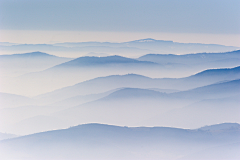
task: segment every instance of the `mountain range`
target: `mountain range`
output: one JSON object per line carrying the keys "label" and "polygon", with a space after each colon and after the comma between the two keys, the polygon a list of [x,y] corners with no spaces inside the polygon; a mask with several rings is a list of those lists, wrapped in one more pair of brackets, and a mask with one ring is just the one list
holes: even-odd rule
{"label": "mountain range", "polygon": [[62,68],[69,67],[92,67],[97,66],[99,67],[107,65],[116,65],[121,64],[128,65],[126,64],[136,65],[140,64],[145,65],[143,64],[150,65],[156,65],[157,63],[146,61],[139,61],[134,59],[122,57],[120,56],[118,56],[114,55],[116,56],[98,57],[80,57],[65,63],[59,65],[54,67],[54,68],[58,68],[58,67]]}
{"label": "mountain range", "polygon": [[[41,159],[73,159],[103,159],[107,160],[114,159],[139,159],[143,160],[148,159],[163,159],[167,160],[180,159],[184,160],[193,159],[205,159],[210,157],[212,159],[223,159],[227,157],[232,160],[236,160],[240,158],[239,150],[240,146],[240,125],[236,123],[227,123],[208,126],[193,130],[167,127],[124,127],[94,123],[92,124],[85,124],[60,130],[49,131],[0,141],[0,157],[7,160],[17,158],[23,160],[32,159],[36,160]],[[216,150],[214,152],[207,152]]]}
{"label": "mountain range", "polygon": [[240,47],[235,47],[209,44],[177,43],[170,41],[163,41],[149,38],[120,43],[98,42],[62,43],[50,44],[26,44],[0,43],[0,54],[0,77],[1,81],[0,92],[0,159],[9,160],[17,159],[26,160],[59,160],[76,160],[80,159],[93,160],[132,159],[149,160],[199,160],[208,159],[219,160],[240,159],[240,115],[240,91]]}
{"label": "mountain range", "polygon": [[57,55],[60,55],[66,57],[79,57],[89,53],[89,52],[102,53],[113,55],[117,55],[131,57],[137,57],[141,56],[145,54],[153,53],[166,54],[186,54],[190,53],[211,52],[223,52],[235,50],[239,49],[239,47],[227,46],[211,44],[187,43],[179,43],[171,41],[157,40],[149,38],[147,39],[143,39],[132,41],[119,43],[99,42],[91,42],[69,43],[45,44],[8,44],[0,43],[0,51],[5,54],[12,54],[18,52],[24,53],[25,52],[41,51],[46,52]]}
{"label": "mountain range", "polygon": [[[69,99],[73,100],[75,96],[75,100],[79,100],[80,103],[82,98],[83,102],[85,102],[89,100],[93,100],[107,95],[110,90],[113,90],[126,87],[135,88],[142,88],[154,90],[162,92],[175,92],[181,90],[187,90],[199,87],[208,85],[219,82],[223,82],[240,78],[240,67],[234,67],[236,68],[214,69],[206,70],[196,74],[188,77],[175,79],[167,78],[160,79],[156,78],[151,78],[139,75],[134,74],[120,75],[114,75],[105,77],[101,77],[90,80],[83,82],[51,92],[37,96],[31,99],[27,97],[15,95],[13,94],[1,93],[0,99],[1,103],[1,108],[7,108],[21,106],[25,105],[42,104],[50,104],[55,103]],[[101,93],[106,92],[106,95]],[[90,94],[99,94],[97,95],[92,95]]]}
{"label": "mountain range", "polygon": [[40,52],[32,52],[30,53],[19,54],[5,55],[0,55],[0,61],[1,77],[6,76],[18,76],[31,72],[35,72],[44,70],[54,66],[71,60],[71,58],[58,57],[53,55],[50,55],[46,53]]}
{"label": "mountain range", "polygon": [[[240,79],[208,85],[189,90],[170,93],[162,93],[158,91],[148,89],[132,88],[120,88],[104,93],[93,95],[89,95],[89,99],[86,101],[80,100],[81,96],[77,96],[75,101],[71,102],[72,98],[67,98],[65,104],[58,103],[50,104],[43,106],[26,106],[1,110],[1,121],[5,121],[5,123],[1,125],[1,130],[11,133],[20,134],[27,134],[54,129],[63,128],[81,123],[94,123],[92,122],[110,123],[116,125],[123,125],[134,126],[143,124],[146,126],[150,126],[163,125],[187,128],[196,128],[206,124],[210,125],[216,123],[222,123],[226,121],[231,122],[240,122],[239,115],[239,91]],[[206,117],[206,119],[202,121],[202,117]],[[38,123],[37,128],[34,126]]]}
{"label": "mountain range", "polygon": [[165,78],[161,79],[155,78],[151,78],[139,75],[134,74],[120,75],[114,75],[105,77],[101,77],[90,80],[76,84],[75,85],[56,90],[52,92],[40,95],[34,98],[39,99],[42,101],[49,101],[53,103],[61,99],[65,99],[76,96],[81,95],[95,94],[109,91],[110,90],[124,87],[137,88],[152,88],[180,90],[186,90],[195,88],[215,83],[223,81],[234,80],[240,78],[240,67],[234,67],[236,68],[214,69],[206,70],[196,74],[189,77],[181,78],[175,79],[177,78]]}
{"label": "mountain range", "polygon": [[6,139],[14,138],[18,136],[16,135],[5,133],[1,133],[0,131],[0,141]]}
{"label": "mountain range", "polygon": [[[101,77],[112,75],[122,75],[131,73],[148,76],[154,78],[177,78],[186,77],[200,72],[209,68],[219,68],[220,65],[223,68],[231,68],[239,66],[239,50],[234,52],[222,53],[194,54],[185,56],[191,58],[181,58],[181,56],[177,56],[181,63],[177,63],[176,59],[171,57],[174,55],[165,55],[170,58],[163,58],[164,59],[172,59],[172,62],[166,60],[166,62],[154,62],[150,59],[142,60],[143,56],[139,59],[135,59],[118,56],[96,57],[80,57],[72,60],[63,58],[65,62],[54,66],[55,63],[47,64],[52,66],[44,70],[39,71],[36,67],[38,64],[43,67],[47,67],[48,66],[43,64],[49,62],[51,58],[47,60],[42,60],[39,58],[38,62],[30,59],[31,63],[19,61],[19,64],[23,64],[30,67],[25,68],[23,67],[14,68],[12,72],[14,76],[23,73],[27,73],[17,77],[10,76],[2,78],[1,92],[5,92],[28,96],[33,96],[51,91],[91,79]],[[53,56],[40,53],[31,53],[31,54],[41,55],[43,57],[51,57]],[[161,55],[157,55],[158,59],[154,54],[153,58],[154,60],[161,59]],[[11,73],[7,67],[6,73]],[[153,57],[150,55],[146,55],[146,57]],[[211,64],[211,66],[205,65],[207,63]],[[186,61],[181,61],[181,59],[186,59]],[[30,66],[35,65],[35,68]],[[60,57],[54,57],[56,59]],[[208,58],[201,58],[206,57]]]}
{"label": "mountain range", "polygon": [[175,63],[188,64],[188,65],[204,63],[205,64],[208,62],[214,63],[213,62],[222,60],[227,59],[234,59],[238,60],[240,57],[240,50],[236,50],[236,51],[229,52],[213,53],[204,53],[186,54],[182,55],[170,54],[147,54],[142,56],[138,58],[138,60],[149,61],[157,63]]}

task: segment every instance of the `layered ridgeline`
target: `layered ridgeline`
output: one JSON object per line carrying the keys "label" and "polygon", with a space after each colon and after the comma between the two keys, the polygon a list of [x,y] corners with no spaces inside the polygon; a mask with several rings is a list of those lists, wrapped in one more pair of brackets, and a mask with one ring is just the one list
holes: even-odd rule
{"label": "layered ridgeline", "polygon": [[138,60],[149,61],[161,64],[178,64],[187,67],[191,67],[196,68],[203,69],[203,67],[210,68],[217,68],[239,66],[240,56],[240,50],[237,50],[237,51],[221,53],[207,53],[187,54],[183,55],[163,54],[148,54],[138,58]]}
{"label": "layered ridgeline", "polygon": [[215,69],[206,70],[191,76],[183,78],[152,78],[135,74],[119,75],[114,75],[105,77],[101,77],[89,80],[67,87],[34,97],[35,98],[30,98],[18,95],[11,94],[5,93],[0,93],[1,108],[8,108],[27,105],[38,105],[43,104],[47,105],[51,104],[56,103],[56,105],[76,105],[98,99],[103,97],[121,88],[138,88],[149,89],[161,92],[169,93],[174,92],[181,90],[186,90],[211,84],[231,80],[240,79],[240,66],[235,68]]}
{"label": "layered ridgeline", "polygon": [[59,101],[60,98],[62,100],[78,96],[82,96],[92,94],[97,94],[101,93],[106,92],[120,88],[128,87],[133,88],[140,88],[156,90],[162,92],[170,93],[171,92],[175,92],[179,90],[186,90],[208,85],[215,83],[220,82],[231,80],[240,79],[240,66],[235,68],[215,69],[206,70],[191,76],[183,78],[151,78],[144,76],[134,74],[120,75],[114,75],[105,77],[101,77],[79,83],[71,86],[56,90],[55,91],[40,95],[34,98],[40,100],[43,102],[53,103]]}
{"label": "layered ridgeline", "polygon": [[57,56],[46,54],[48,53],[38,52],[33,52],[29,53],[20,54],[4,55],[0,55],[0,61],[1,77],[6,76],[17,76],[25,74],[31,72],[41,71],[49,68],[62,63],[72,60],[72,58],[57,57]]}
{"label": "layered ridgeline", "polygon": [[5,133],[1,133],[0,131],[0,140],[8,139],[17,137],[17,135]]}
{"label": "layered ridgeline", "polygon": [[26,160],[30,159],[34,160],[47,159],[58,159],[67,160],[88,159],[97,160],[102,159],[106,160],[119,159],[124,159],[128,160],[137,159],[143,160],[156,159],[173,160],[180,159],[184,160],[201,159],[212,159],[225,160],[227,159],[236,160],[240,158],[239,150],[240,148],[240,125],[236,123],[227,123],[208,126],[193,130],[177,128],[163,127],[124,127],[100,124],[88,124],[80,125],[66,129],[44,132],[6,140],[0,141],[0,157],[5,160],[16,159]]}
{"label": "layered ridgeline", "polygon": [[240,122],[239,111],[240,113],[239,102],[240,95],[239,91],[240,85],[240,80],[235,80],[217,83],[185,91],[164,93],[154,90],[149,89],[129,88],[121,88],[108,92],[108,94],[98,99],[93,99],[89,102],[81,104],[81,99],[77,102],[81,105],[77,105],[76,101],[72,103],[71,98],[61,102],[46,106],[29,106],[6,109],[1,109],[1,121],[5,123],[1,123],[1,131],[18,134],[26,134],[55,129],[66,128],[66,127],[83,123],[91,123],[95,122],[119,125],[136,126],[140,125],[151,126],[170,126],[188,128],[196,128],[205,125],[209,125],[217,123],[232,122]]}
{"label": "layered ridgeline", "polygon": [[4,93],[0,92],[0,109],[7,108],[9,108],[21,106],[33,104],[36,104],[36,101],[34,99],[27,97],[19,95],[12,94],[6,93]]}
{"label": "layered ridgeline", "polygon": [[[190,56],[190,60],[184,62],[180,60],[178,63],[173,57],[172,62],[166,60],[166,62],[151,62],[148,58],[147,60],[137,59],[133,59],[119,56],[97,57],[80,57],[70,61],[63,63],[42,71],[27,74],[2,82],[1,92],[5,92],[18,94],[28,96],[32,96],[55,90],[66,86],[73,85],[80,82],[98,77],[113,75],[121,75],[131,73],[143,75],[155,78],[173,77],[175,78],[186,77],[188,76],[210,68],[219,68],[220,65],[222,69],[223,68],[230,68],[235,67],[240,65],[240,51],[228,53],[208,53],[206,57],[212,57],[210,58],[201,58],[206,54],[194,54]],[[174,55],[165,55],[170,58]],[[211,66],[205,64],[207,63],[211,64]],[[158,58],[154,58],[157,60]]]}
{"label": "layered ridgeline", "polygon": [[82,81],[98,77],[111,75],[114,74],[123,74],[139,72],[146,72],[152,69],[155,70],[161,65],[152,62],[144,61],[140,61],[133,59],[117,56],[110,56],[108,57],[81,57],[61,64],[40,72],[36,72],[27,74],[13,79],[4,83],[2,87],[5,92],[9,92],[18,94],[31,95],[43,93],[49,91],[78,83]]}
{"label": "layered ridgeline", "polygon": [[[116,74],[121,73],[134,73],[138,71],[155,74],[168,69],[167,65],[148,61],[142,61],[134,59],[117,56],[110,56],[108,57],[81,57],[55,66],[41,72],[37,72],[18,77],[16,83],[9,81],[6,83],[20,92],[25,91],[38,91],[38,88],[45,92],[47,87],[50,91],[55,87],[73,83],[76,85],[63,88],[31,98],[7,93],[1,93],[0,132],[4,132],[18,134],[26,134],[39,132],[48,130],[64,128],[83,123],[98,122],[119,125],[139,126],[140,125],[153,126],[157,125],[190,128],[196,128],[204,125],[208,125],[225,122],[239,122],[239,104],[239,67],[232,68],[212,69],[206,70],[184,78],[151,78],[137,74],[117,75],[107,76],[112,73]],[[77,78],[93,77],[104,74],[104,76],[82,82]],[[238,55],[238,52],[232,52],[231,55]],[[228,53],[222,53],[223,57],[228,56]]]}
{"label": "layered ridgeline", "polygon": [[91,52],[95,52],[95,56],[98,52],[101,57],[102,53],[113,55],[117,55],[131,57],[137,57],[141,56],[145,54],[153,53],[168,54],[183,54],[205,52],[223,52],[235,50],[239,49],[239,47],[226,46],[220,45],[210,44],[188,43],[179,43],[171,41],[156,40],[148,38],[150,39],[143,39],[127,42],[120,43],[100,42],[91,42],[69,43],[45,44],[9,44],[0,43],[0,49],[1,53],[8,54],[12,54],[18,52],[26,52],[39,51],[48,52],[52,54],[59,55],[67,57],[77,57],[82,56]]}
{"label": "layered ridgeline", "polygon": [[239,92],[240,86],[240,80],[234,80],[232,81],[224,82],[198,88],[186,91],[169,94],[175,98],[177,97],[181,99],[188,99],[195,100],[195,102],[188,105],[184,107],[172,109],[164,113],[161,113],[146,120],[142,121],[137,124],[148,125],[152,125],[159,124],[159,122],[168,126],[180,126],[188,128],[192,128],[196,126],[200,126],[206,124],[211,124],[223,122],[239,122],[239,118],[240,106],[239,108],[240,99],[239,101],[240,96]]}

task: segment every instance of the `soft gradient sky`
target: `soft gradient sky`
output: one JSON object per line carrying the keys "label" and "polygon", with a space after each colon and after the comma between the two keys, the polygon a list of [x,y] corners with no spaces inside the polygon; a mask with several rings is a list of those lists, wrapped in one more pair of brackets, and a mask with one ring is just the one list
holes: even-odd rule
{"label": "soft gradient sky", "polygon": [[144,38],[152,38],[164,40],[171,40],[179,42],[191,42],[210,43],[240,46],[240,0],[0,0],[0,42],[31,43],[42,43],[88,41],[111,41],[118,42]]}

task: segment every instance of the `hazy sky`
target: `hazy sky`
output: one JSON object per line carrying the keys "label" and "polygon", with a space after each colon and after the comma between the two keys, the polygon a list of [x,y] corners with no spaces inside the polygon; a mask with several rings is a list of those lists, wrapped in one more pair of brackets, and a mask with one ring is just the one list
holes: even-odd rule
{"label": "hazy sky", "polygon": [[[92,41],[104,41],[108,40],[113,41],[122,41],[134,38],[148,38],[165,39],[181,41],[181,38],[176,38],[185,34],[185,40],[183,36],[183,41],[192,41],[194,42],[199,41],[203,43],[207,39],[206,43],[224,43],[228,45],[236,45],[240,46],[240,41],[239,37],[240,33],[240,1],[238,0],[0,0],[0,26],[1,42],[5,41],[29,43],[29,41],[33,43],[43,42],[48,43],[52,41],[64,41],[65,35],[67,41],[89,41],[89,35]],[[15,39],[11,35],[15,33],[22,35],[29,35],[19,40]],[[176,37],[170,38],[168,36],[176,35]],[[37,36],[41,32],[42,37]],[[227,37],[227,40],[219,40]],[[104,38],[100,39],[99,34]],[[71,35],[66,35],[67,31]],[[60,38],[55,38],[57,34]],[[80,37],[78,33],[82,33]],[[199,38],[194,37],[199,35]],[[94,36],[96,32],[98,35]]]}

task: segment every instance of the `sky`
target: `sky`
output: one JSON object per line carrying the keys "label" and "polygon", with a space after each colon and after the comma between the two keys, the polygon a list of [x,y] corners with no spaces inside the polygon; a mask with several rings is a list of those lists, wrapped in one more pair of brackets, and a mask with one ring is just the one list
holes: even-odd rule
{"label": "sky", "polygon": [[179,42],[208,43],[220,44],[236,46],[240,46],[240,1],[238,0],[146,0],[0,0],[0,42],[27,43],[43,43],[89,41],[108,41],[119,42],[137,39],[148,38],[153,38],[163,40],[171,40]]}

